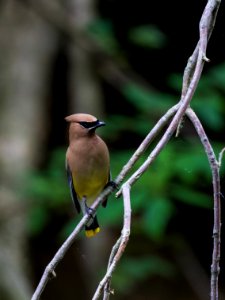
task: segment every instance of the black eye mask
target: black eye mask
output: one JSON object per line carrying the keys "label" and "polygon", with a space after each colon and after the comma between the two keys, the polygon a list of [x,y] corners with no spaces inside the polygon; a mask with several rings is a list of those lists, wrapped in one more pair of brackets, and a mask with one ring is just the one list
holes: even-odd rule
{"label": "black eye mask", "polygon": [[79,122],[80,125],[87,129],[89,129],[94,128],[99,126],[99,120],[95,120],[97,121],[89,122],[84,122],[86,121]]}

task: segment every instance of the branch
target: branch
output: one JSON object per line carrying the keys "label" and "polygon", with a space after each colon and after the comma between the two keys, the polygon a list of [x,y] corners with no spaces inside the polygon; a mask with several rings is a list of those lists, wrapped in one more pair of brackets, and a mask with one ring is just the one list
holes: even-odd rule
{"label": "branch", "polygon": [[130,233],[131,217],[130,191],[130,187],[127,183],[126,185],[124,185],[122,190],[124,207],[124,222],[123,227],[120,238],[118,240],[113,248],[113,249],[110,256],[108,268],[106,273],[104,277],[99,284],[99,285],[92,299],[93,300],[97,300],[100,296],[105,286],[104,295],[104,300],[110,299],[109,298],[112,293],[110,289],[110,283],[113,271],[114,271],[123,253],[124,252],[128,242]]}
{"label": "branch", "polygon": [[[128,242],[130,231],[130,188],[147,169],[159,154],[171,138],[179,123],[182,119],[191,101],[199,81],[205,61],[209,61],[206,57],[206,46],[214,25],[218,9],[220,4],[220,0],[209,0],[203,13],[200,23],[200,38],[193,54],[189,60],[184,73],[182,94],[179,103],[170,109],[158,122],[150,132],[126,165],[117,177],[115,183],[119,185],[141,155],[146,149],[155,137],[165,125],[171,117],[175,114],[170,124],[160,140],[147,159],[137,171],[124,183],[120,192],[118,192],[123,194],[124,202],[124,225],[122,234],[113,249],[110,258],[108,269],[105,276],[100,283],[97,289],[93,299],[97,299],[105,287],[104,299],[108,299],[110,294],[110,281],[112,274],[116,267]],[[218,290],[218,284],[219,258],[220,250],[219,246],[220,242],[220,215],[217,214],[220,212],[220,202],[219,195],[216,191],[220,191],[218,175],[214,167],[213,179],[215,207],[214,247],[212,269],[211,292],[211,300],[217,300]],[[71,234],[58,251],[52,260],[46,268],[39,284],[31,300],[40,299],[41,294],[59,262],[62,260],[65,254],[74,241],[77,235],[88,221],[91,216],[85,215]],[[105,197],[109,195],[115,189],[109,186],[95,201],[91,208],[95,212]],[[213,165],[216,161],[216,160],[213,161]]]}
{"label": "branch", "polygon": [[[44,289],[50,278],[54,277],[54,271],[58,264],[64,257],[66,253],[70,248],[79,232],[82,230],[89,220],[90,216],[89,215],[85,215],[78,224],[74,230],[63,244],[59,249],[55,255],[46,268],[31,300],[36,300],[40,299],[40,297]],[[177,105],[167,111],[164,116],[162,116],[150,132],[146,137],[128,162],[124,167],[117,177],[115,181],[116,185],[119,185],[138,159],[140,156],[146,149],[154,138],[166,124],[171,117],[177,110]],[[114,188],[110,186],[102,192],[100,196],[96,200],[91,207],[93,214],[97,210],[98,206],[102,203],[103,199],[114,191]]]}
{"label": "branch", "polygon": [[[211,0],[213,1],[208,1],[200,21],[200,39],[196,46],[194,51],[190,58],[189,57],[188,62],[185,68],[183,76],[182,93],[181,99],[183,99],[185,96],[188,90],[190,83],[191,79],[193,76],[194,70],[196,66],[199,52],[199,48],[202,53],[204,62],[208,62],[210,61],[206,56],[206,52],[207,42],[208,42],[213,30],[215,24],[216,18],[220,3],[221,0]],[[182,122],[182,118],[179,123],[177,128],[176,137],[179,135],[180,127]],[[201,50],[205,49],[205,52]]]}
{"label": "branch", "polygon": [[[34,294],[33,295],[31,300],[36,300],[40,299],[40,297],[46,285],[51,278],[56,276],[55,271],[56,268],[59,263],[64,257],[66,253],[74,242],[78,234],[84,227],[88,222],[91,217],[91,215],[86,214],[77,225],[73,231],[59,249],[53,258],[47,266],[37,287]],[[114,187],[109,186],[108,188],[104,190],[101,194],[96,200],[91,207],[93,214],[95,213],[98,207],[102,202],[105,197],[109,195],[114,189]]]}
{"label": "branch", "polygon": [[70,248],[73,243],[75,238],[79,232],[83,229],[84,226],[88,221],[90,217],[91,216],[85,215],[81,220],[74,230],[63,244],[59,249],[52,260],[50,262],[47,266],[37,287],[33,295],[31,300],[35,300],[40,299],[40,297],[45,287],[49,280],[50,279],[56,277],[55,270],[55,269],[60,261],[64,258],[65,254],[69,248]]}
{"label": "branch", "polygon": [[[108,263],[107,270],[109,270],[110,265],[111,265],[116,254],[120,245],[121,241],[121,235],[120,237],[117,241],[113,247],[111,252],[110,255]],[[111,294],[114,294],[114,292],[111,288],[111,278],[109,278],[109,279],[106,283],[104,289],[104,295],[103,300],[108,300]]]}
{"label": "branch", "polygon": [[[141,166],[126,182],[127,183],[132,186],[143,174],[148,168],[150,165],[156,158],[169,141],[177,127],[183,116],[192,99],[193,95],[195,91],[201,75],[204,63],[203,57],[202,55],[202,51],[199,51],[199,53],[197,61],[195,70],[193,76],[186,94],[183,99],[181,99],[179,107],[176,113],[169,126],[160,140],[156,146],[146,160]],[[117,194],[120,195],[120,192]]]}
{"label": "branch", "polygon": [[218,162],[220,168],[221,166],[223,157],[225,150],[225,148],[223,148],[219,154],[219,157]]}
{"label": "branch", "polygon": [[213,183],[214,201],[214,216],[213,239],[213,250],[211,270],[211,299],[214,300],[218,299],[218,280],[220,268],[219,266],[220,258],[220,253],[221,231],[221,207],[220,194],[221,196],[220,187],[220,178],[219,171],[220,167],[212,147],[204,130],[200,121],[194,111],[190,107],[186,113],[189,118],[193,124],[197,132],[202,143],[208,159],[212,174]]}
{"label": "branch", "polygon": [[[170,118],[174,115],[178,108],[178,105],[175,105],[166,112],[157,122],[145,138],[129,160],[123,168],[119,175],[117,177],[115,181],[118,184],[120,184],[126,176],[137,161],[149,146],[150,144],[154,139],[160,132],[163,127],[167,124]],[[119,197],[120,192],[116,193]]]}
{"label": "branch", "polygon": [[[145,162],[141,166],[126,182],[127,183],[132,186],[143,174],[160,153],[166,145],[172,136],[177,127],[181,121],[192,99],[200,78],[206,58],[206,51],[207,43],[211,34],[215,21],[218,9],[220,4],[220,0],[209,0],[206,6],[200,21],[200,38],[198,43],[191,57],[188,62],[185,72],[183,86],[183,90],[179,104],[179,107],[168,128],[156,146],[150,154]],[[120,195],[120,192],[117,194]]]}

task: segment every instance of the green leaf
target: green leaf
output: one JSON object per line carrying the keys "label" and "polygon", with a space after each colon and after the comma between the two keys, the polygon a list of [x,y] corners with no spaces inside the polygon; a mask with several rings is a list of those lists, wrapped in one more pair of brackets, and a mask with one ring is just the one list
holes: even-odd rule
{"label": "green leaf", "polygon": [[143,222],[142,224],[144,232],[153,239],[158,240],[159,240],[164,236],[167,225],[172,216],[174,212],[174,207],[172,203],[167,199],[163,198],[157,198],[153,199],[150,199],[145,209],[146,209],[145,213],[143,217]]}
{"label": "green leaf", "polygon": [[225,124],[223,112],[223,99],[219,93],[211,90],[212,91],[207,92],[207,94],[199,95],[199,93],[197,93],[196,98],[194,100],[192,105],[194,109],[203,123],[204,126],[204,124],[211,129],[217,131],[223,129],[223,128]]}
{"label": "green leaf", "polygon": [[156,276],[156,275],[164,277],[169,278],[175,274],[175,270],[172,264],[166,260],[159,257],[155,255],[151,255],[147,256],[139,256],[138,258],[128,257],[128,256],[121,260],[120,264],[118,268],[113,277],[113,286],[121,292],[125,294],[127,290],[132,288],[137,284],[150,276]]}
{"label": "green leaf", "polygon": [[225,91],[224,79],[225,77],[225,63],[223,63],[213,68],[208,74],[209,79],[212,85],[224,91]]}
{"label": "green leaf", "polygon": [[182,86],[182,78],[181,74],[171,74],[168,79],[168,82],[169,84],[175,91],[180,93]]}
{"label": "green leaf", "polygon": [[193,187],[189,189],[187,187],[173,184],[171,191],[171,195],[177,199],[178,200],[190,205],[198,206],[204,208],[212,208],[213,204],[213,200],[212,197],[214,196],[210,195],[210,196],[203,193],[202,192],[193,190]]}
{"label": "green leaf", "polygon": [[89,24],[88,29],[89,34],[91,34],[99,43],[108,53],[113,54],[117,53],[119,49],[119,45],[116,38],[115,37],[113,29],[113,26],[111,21],[106,19],[99,19],[95,19],[95,20]]}
{"label": "green leaf", "polygon": [[46,209],[44,206],[36,206],[32,208],[32,209],[29,213],[28,222],[28,226],[29,230],[33,235],[37,234],[42,231],[49,219],[47,210]]}
{"label": "green leaf", "polygon": [[173,96],[166,94],[159,93],[155,92],[145,89],[144,88],[133,83],[132,84],[128,84],[126,85],[122,88],[122,92],[129,102],[135,107],[142,112],[149,112],[153,113],[156,112],[160,113],[164,110],[167,109],[174,104],[175,104],[174,100],[175,100]]}
{"label": "green leaf", "polygon": [[[205,181],[207,185],[210,180],[211,182],[211,174],[209,165],[208,160],[203,147],[200,141],[194,138],[192,136],[187,139],[182,141],[182,140],[178,138],[175,146],[174,151],[176,151],[176,157],[172,163],[172,167],[174,175],[178,176],[181,181],[188,184],[194,186],[197,182],[200,186],[202,181]],[[200,184],[198,183],[200,176],[201,178]]]}
{"label": "green leaf", "polygon": [[117,198],[111,196],[108,200],[108,202],[106,208],[102,208],[102,206],[98,211],[99,222],[105,226],[109,225],[112,226],[116,226],[120,225],[122,229],[123,211],[123,203],[122,198],[117,199]]}
{"label": "green leaf", "polygon": [[109,125],[107,129],[107,133],[106,131],[100,136],[106,137],[110,136],[110,141],[120,139],[118,138],[124,134],[124,132],[133,132],[138,135],[144,136],[147,134],[154,124],[153,125],[153,120],[149,119],[146,122],[146,117],[141,114],[140,114],[135,117],[135,127],[134,124],[134,117],[125,116],[119,115],[112,115],[109,119],[108,117],[107,122]]}
{"label": "green leaf", "polygon": [[165,44],[166,40],[166,36],[158,28],[153,25],[144,25],[136,27],[135,27],[129,30],[128,36],[131,41],[139,46],[147,48],[153,48],[157,49],[162,48]]}

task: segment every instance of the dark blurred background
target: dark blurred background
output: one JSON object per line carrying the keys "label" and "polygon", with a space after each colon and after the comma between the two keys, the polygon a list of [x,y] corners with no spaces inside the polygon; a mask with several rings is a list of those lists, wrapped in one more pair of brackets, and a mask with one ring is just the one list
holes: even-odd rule
{"label": "dark blurred background", "polygon": [[[166,1],[153,1],[141,0],[137,2],[112,0],[68,0],[64,1],[2,0],[0,6],[0,162],[1,169],[0,204],[0,300],[20,300],[29,299],[40,279],[45,267],[81,218],[74,210],[67,185],[64,163],[67,144],[67,125],[63,117],[76,112],[90,113],[106,121],[107,126],[98,131],[110,148],[112,177],[116,176],[157,120],[180,99],[183,69],[198,40],[198,24],[206,2],[202,0]],[[152,300],[180,299],[185,300],[204,300],[209,298],[209,285],[212,250],[213,204],[211,174],[203,149],[190,122],[185,118],[179,137],[172,139],[148,171],[132,189],[132,231],[127,249],[113,276],[112,285],[114,292],[113,299]],[[86,239],[82,232],[56,270],[57,278],[49,282],[42,296],[43,300],[90,299],[105,271],[111,248],[120,234],[123,220],[122,201],[111,195],[106,209],[100,208],[98,213],[102,230],[94,239]],[[225,112],[225,27],[224,2],[222,2],[215,28],[208,47],[207,56],[211,61],[206,65],[192,105],[202,122],[217,155],[224,146]],[[222,250],[220,284],[220,299],[224,299],[224,235],[222,226]],[[221,187],[224,194],[224,166],[221,170]],[[141,164],[153,147],[154,143],[137,165]]]}

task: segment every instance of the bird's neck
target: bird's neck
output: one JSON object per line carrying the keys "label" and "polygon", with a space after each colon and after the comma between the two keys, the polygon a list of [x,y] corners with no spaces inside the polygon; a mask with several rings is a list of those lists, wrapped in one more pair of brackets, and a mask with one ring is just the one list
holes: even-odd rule
{"label": "bird's neck", "polygon": [[77,135],[76,133],[72,132],[70,132],[69,137],[70,144],[71,143],[75,143],[79,141],[85,140],[86,141],[90,140],[92,141],[98,139],[98,137],[93,130],[89,132],[82,135]]}

